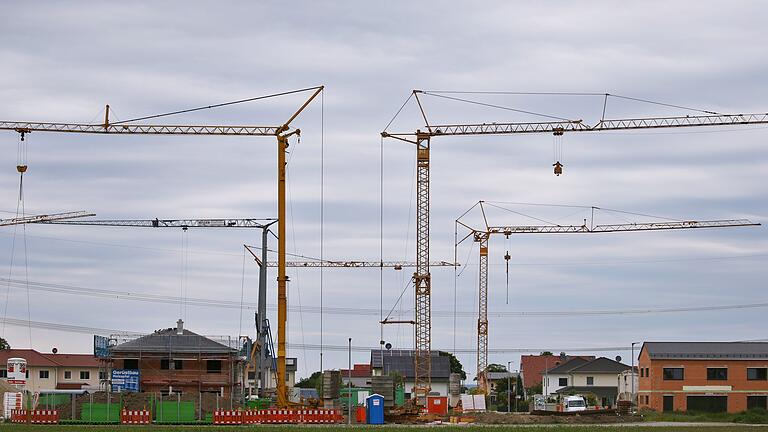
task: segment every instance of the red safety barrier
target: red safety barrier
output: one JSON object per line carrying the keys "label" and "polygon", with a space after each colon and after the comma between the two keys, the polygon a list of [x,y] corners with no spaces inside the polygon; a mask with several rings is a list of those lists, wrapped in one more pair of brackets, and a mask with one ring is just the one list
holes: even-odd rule
{"label": "red safety barrier", "polygon": [[[33,410],[29,415],[29,422],[33,424],[57,424],[59,421],[59,413],[55,410]],[[27,416],[27,410],[12,410],[11,415],[11,421],[14,423],[26,423],[28,419]]]}
{"label": "red safety barrier", "polygon": [[132,410],[122,409],[120,418],[121,424],[151,424],[152,419],[150,411],[145,409],[141,410]]}
{"label": "red safety barrier", "polygon": [[[260,410],[246,411],[242,413],[242,424],[293,424],[306,423],[310,424],[339,423],[344,419],[339,410],[333,409],[266,409]],[[226,423],[221,420],[216,421],[219,418],[215,413],[214,418],[214,424],[241,424],[239,423]]]}
{"label": "red safety barrier", "polygon": [[238,425],[243,424],[243,412],[238,410],[215,410],[213,417],[213,424],[220,425]]}

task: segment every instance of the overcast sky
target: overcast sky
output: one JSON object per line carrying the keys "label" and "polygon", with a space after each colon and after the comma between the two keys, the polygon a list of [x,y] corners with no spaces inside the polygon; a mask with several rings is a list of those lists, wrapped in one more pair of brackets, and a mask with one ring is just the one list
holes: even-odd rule
{"label": "overcast sky", "polygon": [[[320,184],[324,184],[324,257],[336,259],[379,260],[381,132],[412,90],[610,93],[725,113],[767,112],[768,58],[764,53],[768,4],[759,1],[601,2],[257,2],[132,2],[130,7],[102,2],[8,2],[0,18],[0,120],[102,122],[105,103],[118,120],[319,85],[327,89],[293,124],[303,130],[301,142],[291,141],[288,246],[290,253],[320,256]],[[627,347],[633,342],[653,340],[764,340],[766,308],[642,314],[535,316],[520,312],[615,311],[766,303],[768,240],[765,227],[596,235],[526,235],[490,241],[490,337],[491,363],[519,362],[520,350]],[[554,177],[552,135],[438,138],[432,142],[432,260],[454,259],[454,220],[478,201],[596,206],[677,219],[745,218],[768,224],[766,126],[566,135],[563,140],[565,175]],[[238,308],[243,290],[245,303],[255,303],[259,269],[244,255],[242,243],[259,243],[259,231],[229,230],[192,231],[30,226],[0,230],[0,277],[25,280],[25,238],[30,306],[23,285],[0,283],[0,303],[8,318],[97,328],[147,332],[172,325],[183,314],[188,328],[201,334],[234,336],[252,332],[253,310]],[[276,217],[276,146],[272,138],[117,136],[33,133],[27,137],[29,170],[23,179],[27,214],[88,209],[102,218]],[[324,270],[323,278],[322,319],[319,270],[291,271],[289,344],[340,346],[351,336],[356,347],[378,346],[381,285],[384,312],[404,320],[412,317],[413,291],[405,288],[412,271]],[[433,348],[456,350],[468,373],[474,376],[477,297],[477,246],[468,241],[457,248],[462,269],[433,268]],[[388,139],[384,145],[384,259],[414,260],[414,148]],[[169,123],[279,125],[301,104],[306,94],[159,120]],[[601,117],[603,97],[473,95],[458,97],[593,123]],[[424,95],[425,108],[431,122],[541,121],[545,118]],[[89,353],[91,335],[32,328],[7,325],[3,333],[13,347]],[[15,214],[19,188],[15,167],[18,133],[0,133],[0,208],[5,218]],[[50,285],[169,296],[223,300],[236,303],[233,308],[189,306],[182,312],[177,304],[53,292]],[[606,118],[695,114],[686,110],[609,97]],[[591,212],[576,208],[497,204],[514,211],[557,223],[580,223]],[[424,125],[414,104],[409,103],[388,130],[408,132]],[[319,368],[320,352],[309,347],[292,348],[302,377]],[[384,339],[400,349],[413,347],[411,327],[385,327]],[[496,208],[488,214],[492,224],[532,223],[536,220]],[[643,222],[647,217],[598,211],[598,222]],[[346,367],[346,352],[328,350],[323,367]],[[189,244],[188,276],[182,278],[182,236]],[[629,359],[629,352],[611,350],[586,353]],[[276,305],[275,274],[270,272],[270,305]],[[361,350],[352,355],[355,362],[368,362],[369,354]],[[505,256],[510,251],[508,305]]]}

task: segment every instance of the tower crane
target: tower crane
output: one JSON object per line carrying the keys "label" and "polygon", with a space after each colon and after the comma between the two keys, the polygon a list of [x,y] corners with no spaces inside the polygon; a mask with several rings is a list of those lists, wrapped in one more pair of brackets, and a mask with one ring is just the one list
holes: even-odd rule
{"label": "tower crane", "polygon": [[[699,220],[630,223],[616,224],[593,224],[594,217],[588,226],[586,220],[580,225],[521,225],[489,226],[486,221],[486,226],[480,229],[473,228],[459,220],[455,222],[469,230],[468,234],[457,243],[457,245],[471,237],[475,242],[479,243],[478,311],[477,328],[477,375],[478,385],[486,394],[488,382],[485,377],[488,361],[488,341],[489,337],[488,304],[488,270],[489,240],[492,235],[503,235],[507,238],[515,234],[601,233],[633,232],[706,228],[715,228],[761,226],[746,219],[712,220]],[[483,201],[477,202],[484,214]],[[504,258],[509,260],[509,251]],[[592,207],[593,212],[598,207]]]}
{"label": "tower crane", "polygon": [[433,138],[445,136],[505,135],[546,133],[561,137],[564,133],[660,129],[684,127],[753,125],[768,123],[768,113],[742,114],[722,114],[710,113],[703,115],[610,119],[603,118],[592,126],[581,120],[563,120],[540,122],[465,123],[443,124],[429,124],[420,96],[436,93],[422,90],[413,90],[410,96],[415,99],[425,125],[424,130],[418,129],[414,132],[392,132],[385,130],[381,132],[382,138],[390,138],[416,145],[416,268],[412,278],[415,291],[414,394],[418,404],[423,402],[431,387],[431,295],[432,291],[429,261],[430,203],[430,160],[431,142]]}
{"label": "tower crane", "polygon": [[[289,405],[287,390],[284,378],[286,374],[287,285],[288,281],[285,268],[286,214],[286,155],[290,137],[300,135],[300,129],[291,128],[291,124],[324,89],[322,85],[272,95],[164,114],[125,121],[111,122],[109,116],[109,105],[106,106],[104,122],[97,124],[34,122],[0,121],[0,130],[7,130],[17,132],[22,136],[34,132],[78,133],[113,135],[180,135],[189,136],[193,135],[214,136],[252,136],[275,137],[277,144],[277,173],[278,233],[278,274],[277,278],[278,288],[278,355],[277,366],[278,374],[277,387],[278,405],[283,408]],[[270,97],[302,93],[309,91],[310,95],[286,121],[278,125],[266,126],[234,125],[182,125],[142,124],[137,121],[245,102]]]}

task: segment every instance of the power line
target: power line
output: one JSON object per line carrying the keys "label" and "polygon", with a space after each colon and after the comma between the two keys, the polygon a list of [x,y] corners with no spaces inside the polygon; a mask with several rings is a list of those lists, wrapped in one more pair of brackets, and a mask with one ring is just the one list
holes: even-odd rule
{"label": "power line", "polygon": [[[255,310],[258,304],[244,302],[213,299],[170,296],[78,287],[58,284],[28,281],[30,290],[122,300],[140,301],[154,303],[166,303],[177,304],[183,301],[188,305],[203,307],[210,307],[230,309],[245,308]],[[655,314],[696,312],[738,310],[768,308],[768,302],[722,305],[711,305],[670,308],[644,308],[601,310],[523,311],[503,311],[492,313],[491,316],[498,317],[526,318],[541,317],[598,316]],[[350,315],[378,317],[380,312],[377,308],[343,307],[294,306],[288,309],[299,313],[323,313],[346,316]],[[26,288],[26,281],[13,279],[0,278],[0,281],[16,288]],[[432,315],[436,317],[453,317],[454,311],[444,310],[435,310]],[[456,316],[467,317],[475,317],[475,311],[456,311]],[[267,309],[276,310],[276,305],[269,305]],[[409,309],[406,314],[413,310]]]}

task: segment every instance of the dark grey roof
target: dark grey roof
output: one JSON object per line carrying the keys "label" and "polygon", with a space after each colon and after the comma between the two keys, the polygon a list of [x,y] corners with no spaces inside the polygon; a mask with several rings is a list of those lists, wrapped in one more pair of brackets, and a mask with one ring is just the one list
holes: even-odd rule
{"label": "dark grey roof", "polygon": [[646,350],[651,359],[735,359],[739,360],[762,359],[768,359],[768,342],[645,342],[640,351]]}
{"label": "dark grey roof", "polygon": [[485,376],[486,378],[487,379],[492,381],[497,380],[505,380],[508,378],[516,378],[520,374],[516,372],[486,372]]}
{"label": "dark grey roof", "polygon": [[604,357],[601,357],[588,362],[571,370],[570,373],[615,373],[617,374],[625,370],[629,370],[630,366],[624,364]]}
{"label": "dark grey roof", "polygon": [[[412,357],[414,352],[413,350],[400,350],[396,349],[388,350],[383,350],[380,349],[376,350],[371,350],[371,368],[383,368],[383,358],[386,357],[408,356]],[[439,351],[431,351],[431,357],[439,356]]]}
{"label": "dark grey roof", "polygon": [[571,393],[582,394],[591,393],[599,397],[616,397],[618,393],[618,387],[604,386],[568,386],[557,390],[556,393],[561,394],[567,394]]}
{"label": "dark grey roof", "polygon": [[[406,379],[414,377],[414,355],[412,350],[392,350],[381,352],[381,350],[372,350],[371,354],[372,358],[371,364],[373,368],[382,368],[384,375],[393,372],[398,372]],[[431,379],[448,379],[451,373],[450,366],[450,358],[447,356],[440,356],[438,351],[431,351]]]}
{"label": "dark grey roof", "polygon": [[109,349],[114,353],[191,353],[224,354],[236,353],[237,350],[205,337],[185,329],[181,335],[177,334],[176,328],[170,328],[120,344]]}
{"label": "dark grey roof", "polygon": [[569,373],[573,369],[583,365],[589,361],[580,357],[574,357],[569,360],[542,373],[553,374],[565,374]]}

